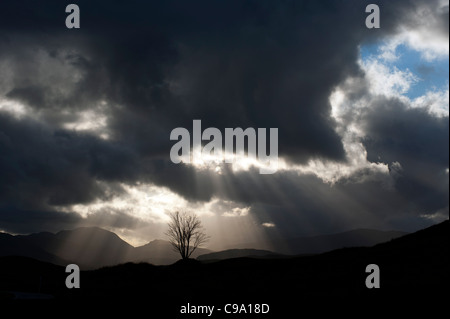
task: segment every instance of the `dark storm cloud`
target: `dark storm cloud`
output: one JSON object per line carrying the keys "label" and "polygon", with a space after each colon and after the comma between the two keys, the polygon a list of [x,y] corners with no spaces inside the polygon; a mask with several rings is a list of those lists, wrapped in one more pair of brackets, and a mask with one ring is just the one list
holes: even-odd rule
{"label": "dark storm cloud", "polygon": [[40,231],[47,231],[56,232],[65,229],[71,229],[82,221],[82,217],[74,213],[65,213],[54,211],[44,211],[35,209],[29,210],[21,209],[11,205],[6,205],[2,204],[0,207],[0,223],[2,230],[13,233],[25,234]]}
{"label": "dark storm cloud", "polygon": [[[190,127],[193,119],[201,119],[205,126],[212,126],[222,129],[226,127],[279,127],[279,154],[295,162],[304,162],[313,157],[321,157],[337,160],[345,160],[341,139],[334,131],[335,124],[330,116],[329,94],[342,79],[359,71],[356,61],[358,56],[358,44],[376,32],[369,33],[364,26],[365,2],[341,3],[310,1],[229,1],[225,2],[195,1],[188,4],[178,1],[155,2],[149,4],[109,2],[105,5],[79,2],[83,12],[83,27],[79,30],[64,30],[64,25],[55,18],[62,4],[45,6],[46,11],[31,18],[29,13],[22,13],[16,5],[4,11],[16,16],[16,20],[5,19],[3,33],[8,35],[7,31],[24,32],[25,26],[39,25],[34,34],[40,34],[43,48],[50,56],[76,68],[82,79],[76,82],[58,83],[58,88],[70,87],[69,93],[61,93],[61,89],[54,90],[54,83],[42,82],[38,75],[32,84],[22,83],[8,91],[6,96],[26,102],[34,108],[63,108],[71,112],[102,98],[123,107],[110,110],[110,123],[114,137],[133,144],[145,155],[166,155],[171,145],[167,137],[172,129],[179,126]],[[385,17],[383,32],[389,32],[397,23],[391,12],[396,12],[398,4],[387,2],[383,9]],[[32,77],[39,65],[37,61],[22,72]],[[79,51],[76,55],[63,54],[64,49],[75,49]],[[43,17],[53,17],[47,23],[42,23]],[[44,38],[40,31],[51,33]],[[30,5],[30,10],[37,10],[36,5]]]}
{"label": "dark storm cloud", "polygon": [[449,167],[449,124],[448,117],[439,118],[431,115],[424,109],[413,109],[406,107],[401,101],[384,99],[379,101],[374,101],[369,111],[365,116],[367,120],[366,128],[367,134],[364,144],[368,153],[368,160],[375,162],[382,162],[391,165],[396,162],[400,163],[401,167],[396,178],[396,187],[400,193],[411,201],[417,203],[425,213],[434,213],[437,209],[448,206],[448,174],[445,170]]}
{"label": "dark storm cloud", "polygon": [[[170,132],[176,127],[191,128],[193,119],[202,119],[202,127],[279,127],[279,154],[291,162],[304,163],[315,157],[344,162],[345,154],[340,136],[335,132],[336,123],[330,115],[329,94],[345,78],[362,74],[357,63],[360,43],[376,40],[395,32],[399,25],[411,25],[410,13],[422,6],[435,5],[433,1],[378,1],[382,11],[382,29],[370,31],[364,26],[366,1],[207,1],[111,1],[105,2],[77,1],[81,9],[81,30],[67,30],[64,25],[66,5],[60,1],[1,1],[0,6],[0,60],[7,71],[0,81],[0,94],[28,105],[41,118],[41,124],[26,120],[15,120],[0,113],[0,193],[2,221],[10,220],[13,210],[24,220],[27,213],[41,214],[57,224],[79,222],[78,218],[55,213],[45,214],[54,205],[68,205],[109,198],[121,192],[116,183],[148,182],[167,187],[192,201],[207,201],[215,196],[255,205],[278,225],[285,225],[287,231],[296,224],[308,221],[319,226],[332,225],[333,218],[326,220],[327,212],[362,212],[361,216],[408,207],[404,201],[378,183],[357,184],[349,182],[332,188],[315,177],[298,177],[295,173],[280,172],[273,176],[261,176],[255,171],[236,173],[225,165],[222,176],[188,166],[172,164],[169,160]],[[380,132],[383,119],[366,124],[373,140],[368,146],[370,161],[381,153],[389,163],[398,160],[413,181],[424,180],[417,174],[436,173],[439,169],[416,172],[422,167],[403,159],[416,156],[414,141],[408,142],[408,130],[400,132],[399,150],[391,146]],[[82,110],[97,110],[103,100],[107,106],[99,111],[106,112],[109,142],[87,134],[78,134],[61,129],[61,125],[76,120]],[[105,213],[103,219],[130,228],[137,223],[130,216]],[[448,34],[448,15],[441,14],[436,29]],[[434,138],[446,129],[432,131],[433,120],[427,117],[429,132],[418,138]],[[435,164],[436,157],[419,157],[420,165]],[[375,195],[390,199],[391,209],[379,203]],[[417,187],[421,185],[403,193],[417,197]]]}
{"label": "dark storm cloud", "polygon": [[[329,115],[328,95],[334,86],[350,72],[357,72],[356,58],[358,53],[354,36],[346,36],[351,28],[358,29],[361,19],[343,19],[347,14],[346,8],[307,2],[303,3],[291,2],[280,4],[273,2],[236,1],[224,2],[199,1],[187,4],[169,1],[163,3],[153,2],[139,9],[128,3],[127,8],[113,3],[105,7],[84,3],[79,4],[86,14],[83,18],[83,28],[77,31],[86,38],[79,40],[66,29],[67,39],[55,22],[42,26],[47,31],[59,30],[53,34],[61,44],[45,39],[44,49],[51,53],[73,47],[72,40],[80,44],[81,52],[77,55],[91,67],[79,83],[73,84],[69,94],[55,96],[50,83],[27,85],[12,88],[6,96],[26,102],[33,107],[49,107],[56,105],[72,109],[94,87],[96,92],[110,102],[127,108],[112,114],[111,125],[116,136],[136,145],[146,155],[167,154],[170,144],[167,138],[173,128],[178,126],[189,127],[194,118],[202,119],[206,125],[220,128],[231,127],[278,127],[280,131],[280,153],[296,161],[305,161],[314,156],[343,160],[344,154],[340,138],[333,130],[334,124]],[[103,72],[104,78],[91,85],[83,85],[84,81],[90,82],[94,72]],[[326,19],[339,21],[339,27],[331,28]],[[320,13],[321,23],[316,19]]]}
{"label": "dark storm cloud", "polygon": [[121,229],[133,229],[145,227],[149,225],[149,223],[130,215],[125,212],[111,208],[107,211],[104,209],[94,213],[90,213],[83,219],[79,214],[71,212],[53,211],[48,211],[32,209],[32,210],[21,209],[15,206],[2,204],[0,207],[0,224],[3,231],[14,233],[30,233],[43,230],[52,232],[84,226],[92,226]]}
{"label": "dark storm cloud", "polygon": [[[20,101],[28,105],[37,111],[60,112],[64,109],[68,110],[72,112],[91,108],[102,96],[102,83],[106,79],[100,76],[99,71],[97,66],[93,65],[83,56],[65,51],[72,48],[59,49],[53,50],[36,44],[36,48],[40,54],[19,54],[19,56],[9,57],[10,64],[17,73],[14,75],[14,79],[11,84],[14,87],[6,93],[6,97]],[[29,50],[29,46],[17,45],[15,43],[12,45],[5,45],[10,47],[18,53],[22,53]],[[20,61],[27,59],[25,63]],[[82,81],[78,80],[82,77]]]}
{"label": "dark storm cloud", "polygon": [[133,183],[141,172],[136,155],[130,150],[121,145],[104,141],[89,135],[79,134],[62,130],[57,131],[51,130],[31,120],[17,120],[0,113],[0,224],[2,229],[13,232],[24,233],[39,230],[55,231],[82,225],[100,224],[107,227],[126,228],[142,224],[142,222],[124,212],[117,211],[106,212],[102,211],[90,214],[84,220],[79,214],[54,211],[54,206],[63,206],[75,204],[87,204],[97,199],[108,200],[124,192],[119,183]]}
{"label": "dark storm cloud", "polygon": [[[103,141],[92,136],[63,131],[53,131],[31,120],[17,120],[0,113],[0,174],[1,178],[0,187],[0,199],[4,202],[15,202],[27,209],[31,207],[48,209],[52,205],[67,205],[79,203],[88,203],[97,198],[108,198],[109,190],[117,191],[112,184],[116,182],[124,182],[136,180],[139,171],[134,153],[123,146]],[[106,190],[97,184],[96,180],[112,182],[110,189]]]}

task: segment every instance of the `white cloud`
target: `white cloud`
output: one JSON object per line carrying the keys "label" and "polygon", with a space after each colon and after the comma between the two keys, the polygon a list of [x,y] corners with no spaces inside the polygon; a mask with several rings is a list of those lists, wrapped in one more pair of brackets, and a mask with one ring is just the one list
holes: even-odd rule
{"label": "white cloud", "polygon": [[378,57],[384,61],[389,62],[393,62],[397,61],[400,57],[397,51],[398,46],[400,46],[403,42],[400,38],[396,37],[397,38],[392,38],[384,43],[379,47],[379,53]]}
{"label": "white cloud", "polygon": [[261,225],[266,228],[272,228],[276,226],[274,223],[270,222],[264,222],[266,223],[262,223]]}
{"label": "white cloud", "polygon": [[375,58],[370,58],[365,61],[360,60],[360,64],[363,70],[365,71],[369,86],[370,92],[374,95],[383,95],[387,97],[400,97],[404,94],[407,93],[413,84],[419,81],[419,78],[408,69],[403,71],[394,66],[390,67]]}
{"label": "white cloud", "polygon": [[449,117],[449,89],[447,83],[447,89],[440,91],[428,91],[425,95],[418,97],[412,101],[411,106],[415,108],[424,108],[428,110],[432,114],[439,117]]}
{"label": "white cloud", "polygon": [[[365,73],[365,77],[368,84],[369,90],[372,95],[382,95],[388,98],[397,98],[407,105],[412,108],[424,108],[432,115],[440,117],[444,117],[449,115],[449,86],[448,81],[443,88],[437,88],[433,87],[423,95],[413,99],[411,99],[405,94],[409,92],[413,85],[422,80],[408,69],[404,70],[399,70],[393,63],[398,57],[395,52],[399,43],[394,40],[388,45],[385,44],[381,45],[380,54],[371,56],[365,60],[360,60],[359,63]],[[337,90],[330,98],[330,102],[335,105],[341,105],[345,99],[345,96]],[[336,118],[343,115],[338,113],[346,112],[340,107],[334,107],[333,114]],[[337,93],[340,96],[336,97]]]}

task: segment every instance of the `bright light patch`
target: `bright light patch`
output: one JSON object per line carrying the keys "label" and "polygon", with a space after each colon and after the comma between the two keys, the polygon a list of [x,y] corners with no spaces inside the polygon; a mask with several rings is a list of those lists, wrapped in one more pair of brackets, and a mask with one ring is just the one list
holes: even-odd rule
{"label": "bright light patch", "polygon": [[88,132],[98,136],[103,139],[109,139],[109,135],[107,131],[108,127],[107,126],[108,118],[106,114],[106,109],[105,102],[101,102],[97,108],[84,111],[77,114],[77,119],[74,121],[66,123],[63,126],[65,129],[84,132]]}
{"label": "bright light patch", "polygon": [[[248,171],[252,168],[259,169],[269,169],[272,167],[277,167],[277,170],[284,169],[288,167],[285,161],[279,158],[277,161],[276,166],[271,165],[271,163],[265,163],[254,158],[249,157],[245,155],[224,153],[223,155],[203,154],[198,149],[193,157],[192,165],[198,169],[203,170],[209,170],[213,171],[218,174],[222,174],[223,170],[223,166],[228,165],[231,167],[234,172],[244,171]],[[233,163],[226,163],[225,160],[227,158],[234,158]],[[183,162],[187,162],[185,158]]]}
{"label": "bright light patch", "polygon": [[223,213],[222,216],[227,217],[234,217],[247,216],[250,210],[250,207],[246,207],[242,208],[238,207],[234,207],[229,211]]}
{"label": "bright light patch", "polygon": [[446,220],[448,220],[448,206],[447,208],[439,210],[437,212],[430,214],[424,214],[420,215],[420,217],[426,220],[432,221],[434,223],[440,223]]}
{"label": "bright light patch", "polygon": [[[121,184],[123,192],[116,195],[111,194],[110,198],[103,200],[97,200],[95,203],[56,207],[59,211],[68,212],[74,212],[80,214],[83,218],[82,226],[92,226],[88,223],[93,221],[96,225],[112,231],[118,234],[125,240],[134,245],[142,245],[152,239],[165,238],[161,230],[165,228],[170,219],[169,214],[175,211],[182,211],[193,212],[203,219],[212,219],[217,220],[213,227],[221,227],[221,219],[232,220],[239,220],[248,218],[251,207],[231,201],[214,198],[207,202],[190,202],[166,188],[148,184],[131,185]],[[118,225],[114,225],[114,217],[120,217],[126,220],[131,218],[138,224],[131,224],[131,228]],[[98,182],[100,187],[109,187],[102,182]],[[124,213],[126,216],[119,215]]]}
{"label": "bright light patch", "polygon": [[[183,198],[164,187],[159,187],[149,184],[145,184],[134,186],[120,184],[124,191],[122,194],[114,196],[110,199],[106,200],[97,200],[96,202],[87,204],[80,204],[62,207],[57,207],[59,210],[77,213],[86,218],[91,214],[95,214],[104,211],[113,211],[123,212],[129,215],[147,222],[164,223],[168,221],[168,214],[177,209],[181,210],[185,208],[188,203]],[[102,182],[97,182],[102,186]]]}
{"label": "bright light patch", "polygon": [[16,101],[11,100],[2,98],[0,96],[0,112],[4,112],[10,115],[17,119],[20,119],[26,116],[30,111],[28,107]]}

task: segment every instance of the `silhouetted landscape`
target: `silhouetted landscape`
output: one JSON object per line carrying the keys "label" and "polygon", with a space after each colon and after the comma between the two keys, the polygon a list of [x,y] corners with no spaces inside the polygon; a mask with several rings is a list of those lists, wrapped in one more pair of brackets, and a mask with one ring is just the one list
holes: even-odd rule
{"label": "silhouetted landscape", "polygon": [[[29,235],[20,235],[14,236],[4,233],[0,233],[0,256],[7,256],[14,255],[34,258],[38,260],[64,266],[71,263],[76,263],[82,269],[93,269],[130,262],[145,262],[157,265],[167,265],[176,262],[180,257],[179,253],[175,252],[169,242],[165,240],[154,240],[145,245],[137,247],[132,246],[120,238],[115,233],[96,227],[84,227],[71,230],[61,231],[55,234],[47,232],[43,232]],[[370,246],[396,238],[405,234],[404,232],[368,230],[357,230],[331,235],[298,238],[275,242],[270,246],[271,250],[255,249],[254,247],[268,246],[255,243],[240,244],[234,249],[216,252],[203,248],[196,249],[191,257],[201,260],[212,259],[224,259],[236,257],[257,256],[263,257],[267,256],[294,255],[319,253],[345,247],[364,246]]]}
{"label": "silhouetted landscape", "polygon": [[[183,303],[199,301],[203,304],[207,303],[256,302],[270,304],[274,313],[293,311],[298,300],[348,300],[372,302],[388,302],[418,298],[423,300],[442,297],[442,291],[448,289],[449,279],[448,271],[449,267],[448,241],[449,220],[434,226],[370,247],[344,248],[316,255],[292,257],[274,255],[272,259],[264,252],[249,250],[248,255],[266,256],[263,258],[240,257],[205,263],[191,259],[177,262],[168,266],[156,266],[146,263],[129,263],[81,272],[81,289],[67,289],[64,284],[66,275],[64,267],[26,257],[12,256],[0,258],[0,286],[2,300],[21,295],[14,292],[36,293],[59,300],[107,301],[112,300],[152,300],[155,309],[169,305],[165,310],[175,315]],[[365,285],[365,267],[373,262],[381,268],[381,289],[367,289]],[[198,259],[222,259],[213,253]],[[236,252],[228,252],[229,257],[236,256]]]}

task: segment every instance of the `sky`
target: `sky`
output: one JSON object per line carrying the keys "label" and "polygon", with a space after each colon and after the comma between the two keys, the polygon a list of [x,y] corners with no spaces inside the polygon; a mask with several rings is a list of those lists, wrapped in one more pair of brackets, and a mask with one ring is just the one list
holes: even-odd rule
{"label": "sky", "polygon": [[[17,1],[3,0],[0,4],[0,231],[18,234],[96,226],[113,231],[134,246],[164,237],[170,213],[177,210],[197,213],[211,238],[209,248],[230,247],[234,244],[339,232],[357,228],[414,231],[449,218],[449,0],[359,1],[266,0],[192,1],[173,0],[161,1]],[[278,170],[273,174],[259,174],[261,163],[240,158],[234,163],[213,162],[173,163],[170,158],[170,132],[179,126],[191,131],[194,119],[201,120],[202,128],[278,128]],[[76,2],[81,12],[80,29],[67,29],[65,6]],[[374,2],[380,7],[380,29],[368,29],[365,25],[367,4]]]}

